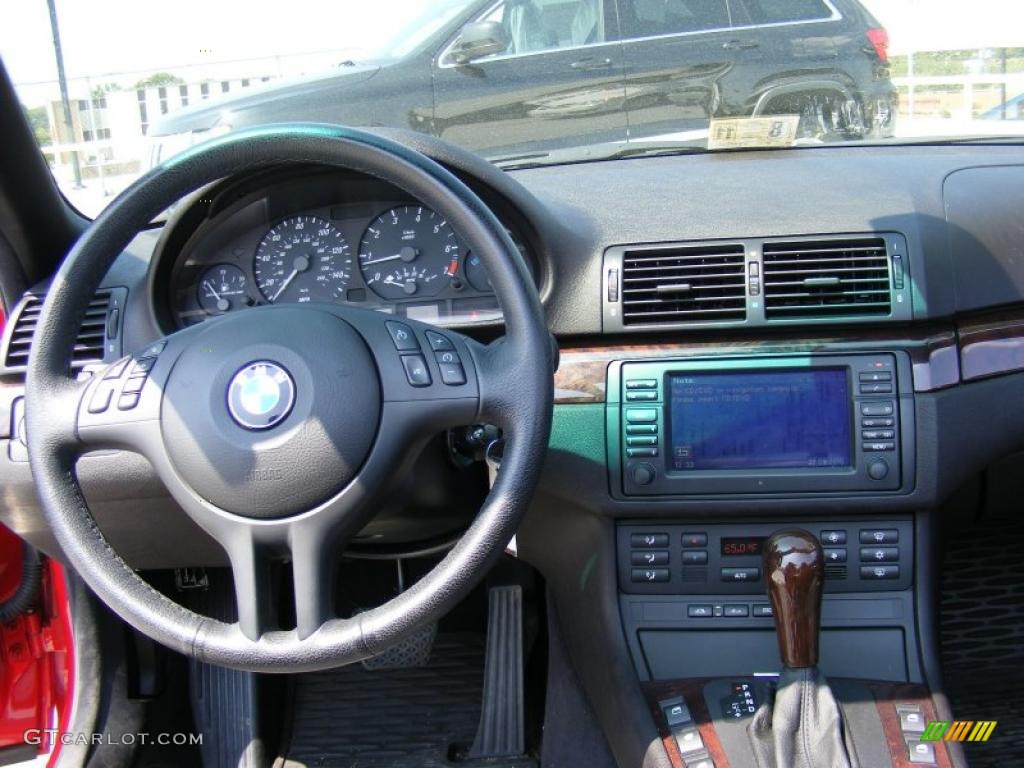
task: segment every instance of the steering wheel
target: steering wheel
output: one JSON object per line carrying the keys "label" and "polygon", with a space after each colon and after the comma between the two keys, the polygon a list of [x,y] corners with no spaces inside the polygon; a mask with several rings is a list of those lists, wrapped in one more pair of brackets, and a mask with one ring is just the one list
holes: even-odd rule
{"label": "steering wheel", "polygon": [[[166,646],[209,663],[262,672],[310,671],[350,663],[381,652],[452,608],[492,566],[514,533],[537,484],[549,436],[553,395],[553,349],[530,273],[501,224],[473,192],[445,168],[400,144],[367,132],[320,124],[285,124],[237,132],[192,148],[157,167],[133,184],[98,217],[69,253],[49,288],[34,336],[26,383],[26,420],[31,467],[44,513],[67,559],[98,596],[131,626]],[[335,305],[271,305],[226,315],[167,336],[80,383],[71,376],[76,331],[103,276],[134,235],[176,200],[206,184],[245,171],[301,162],[359,171],[394,184],[446,218],[484,262],[504,314],[505,337],[485,346],[461,334],[367,310]],[[394,474],[406,471],[419,449],[445,427],[490,422],[503,429],[507,440],[497,480],[472,524],[446,557],[410,589],[377,608],[344,619],[335,613],[335,565],[346,544],[368,522]],[[225,549],[233,571],[238,621],[230,624],[198,615],[150,587],[111,547],[95,522],[76,479],[75,460],[98,449],[124,449],[144,454],[181,508]],[[296,626],[278,616],[270,576],[272,562],[291,561]]]}

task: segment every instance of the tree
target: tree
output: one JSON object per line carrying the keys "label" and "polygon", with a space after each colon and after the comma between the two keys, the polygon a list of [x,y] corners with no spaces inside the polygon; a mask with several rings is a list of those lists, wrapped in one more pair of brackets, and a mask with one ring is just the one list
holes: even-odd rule
{"label": "tree", "polygon": [[109,93],[121,90],[121,86],[116,83],[107,83],[95,86],[92,88],[92,99],[100,99]]}
{"label": "tree", "polygon": [[37,142],[41,146],[48,146],[52,141],[49,122],[47,115],[46,107],[41,107],[29,108],[22,104],[22,108],[29,123],[34,136]]}
{"label": "tree", "polygon": [[158,87],[174,85],[181,85],[185,83],[183,79],[170,73],[164,72],[157,72],[150,76],[136,82],[135,88],[139,89],[151,87]]}

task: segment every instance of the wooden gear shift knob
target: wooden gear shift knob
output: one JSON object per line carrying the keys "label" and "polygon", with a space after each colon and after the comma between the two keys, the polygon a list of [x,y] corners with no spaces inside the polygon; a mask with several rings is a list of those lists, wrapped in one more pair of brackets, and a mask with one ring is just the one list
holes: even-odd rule
{"label": "wooden gear shift knob", "polygon": [[769,599],[772,605],[781,658],[787,668],[803,668],[816,666],[818,662],[818,645],[820,629],[820,614],[824,574],[824,559],[821,546],[816,537],[800,528],[775,532],[766,540],[763,549],[764,569]]}

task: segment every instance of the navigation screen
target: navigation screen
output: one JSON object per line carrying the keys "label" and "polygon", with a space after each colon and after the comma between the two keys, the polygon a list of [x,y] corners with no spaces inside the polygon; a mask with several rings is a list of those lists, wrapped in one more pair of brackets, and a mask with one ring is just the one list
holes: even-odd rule
{"label": "navigation screen", "polygon": [[851,465],[850,404],[847,369],[819,369],[810,370],[757,372],[675,374],[670,376],[670,465],[675,470],[717,470],[846,467]]}

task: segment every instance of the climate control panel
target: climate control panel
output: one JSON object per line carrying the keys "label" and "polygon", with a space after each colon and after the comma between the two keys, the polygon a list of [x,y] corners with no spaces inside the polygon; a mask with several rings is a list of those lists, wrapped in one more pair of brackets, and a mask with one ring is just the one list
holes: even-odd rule
{"label": "climate control panel", "polygon": [[[763,542],[776,530],[799,527],[812,532],[821,542],[825,557],[826,592],[890,591],[908,588],[912,581],[913,555],[913,528],[910,519],[882,520],[874,519],[796,523],[764,522],[713,524],[703,522],[679,523],[621,524],[618,528],[618,567],[620,591],[627,593],[713,595],[765,595],[762,555]],[[714,605],[709,603],[708,616],[714,616]]]}

